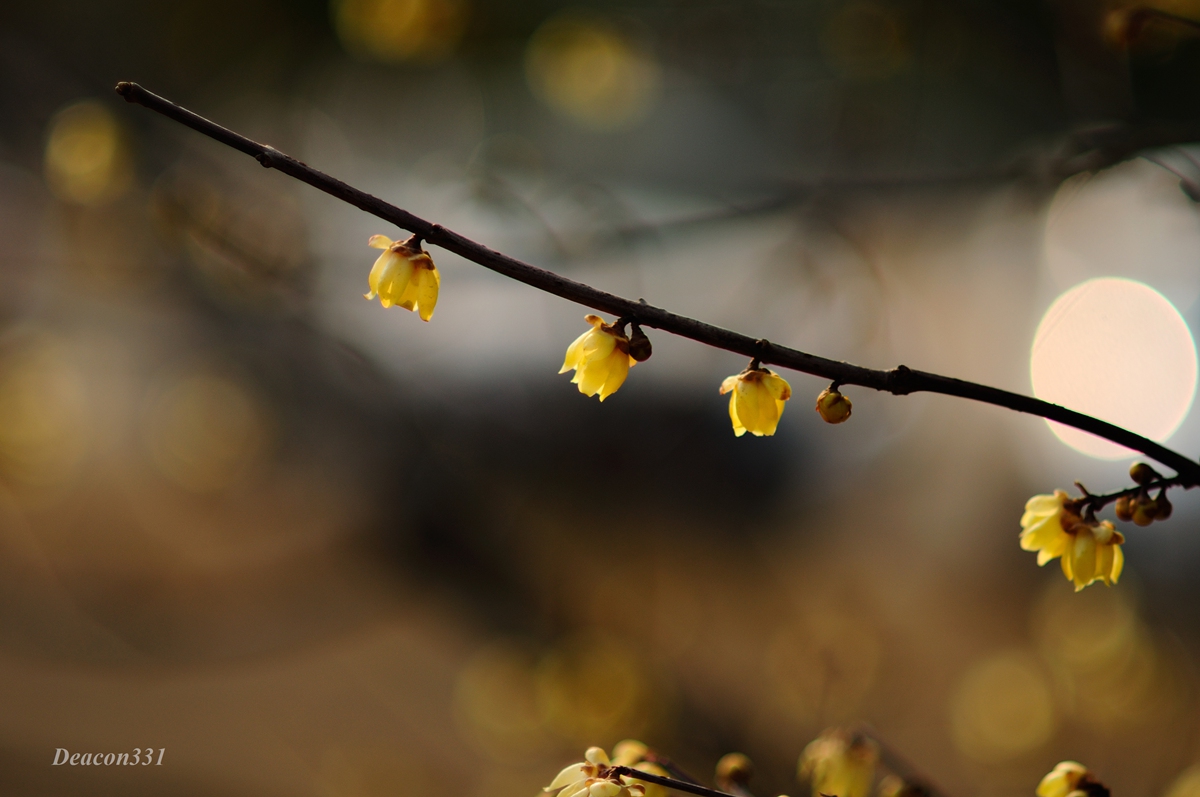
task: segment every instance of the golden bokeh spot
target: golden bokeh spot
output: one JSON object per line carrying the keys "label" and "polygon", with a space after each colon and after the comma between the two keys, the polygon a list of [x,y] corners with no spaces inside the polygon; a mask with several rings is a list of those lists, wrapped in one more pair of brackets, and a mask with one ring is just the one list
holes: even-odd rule
{"label": "golden bokeh spot", "polygon": [[153,463],[162,474],[183,488],[198,493],[219,491],[248,476],[264,457],[270,437],[270,418],[261,403],[241,384],[227,377],[209,373],[194,373],[175,379],[152,401],[146,430],[147,442]]}
{"label": "golden bokeh spot", "polygon": [[535,672],[536,660],[533,655],[509,644],[499,643],[484,648],[471,657],[458,675],[454,695],[455,718],[461,733],[480,747],[498,763],[538,753],[547,741],[538,702]]}
{"label": "golden bokeh spot", "polygon": [[68,360],[62,347],[46,340],[8,355],[0,364],[0,478],[19,486],[44,487],[63,481],[72,474],[86,449],[88,438],[87,406],[82,377]]}
{"label": "golden bokeh spot", "polygon": [[1124,592],[1113,590],[1090,590],[1080,594],[1047,592],[1045,597],[1034,609],[1033,621],[1034,631],[1041,651],[1048,661],[1062,664],[1074,671],[1085,673],[1112,669],[1128,659],[1130,645],[1140,634],[1140,623]]}
{"label": "golden bokeh spot", "polygon": [[952,736],[959,751],[971,759],[986,763],[1003,762],[1038,748],[1050,739],[1056,727],[1050,683],[1033,656],[1025,652],[1011,651],[991,656],[977,662],[965,673],[952,696],[950,716]]}
{"label": "golden bokeh spot", "polygon": [[1064,707],[1074,718],[1093,728],[1108,732],[1132,724],[1164,720],[1180,708],[1180,697],[1184,689],[1181,656],[1168,645],[1162,644],[1139,618],[1123,593],[1097,590],[1095,595],[1055,595],[1051,593],[1035,608],[1034,629],[1043,655],[1056,674]]}
{"label": "golden bokeh spot", "polygon": [[1183,772],[1173,781],[1164,794],[1164,797],[1200,797],[1200,764],[1194,764]]}
{"label": "golden bokeh spot", "polygon": [[568,639],[546,655],[539,664],[536,675],[539,710],[547,727],[560,736],[580,744],[625,736],[640,737],[650,723],[655,705],[648,678],[635,651],[614,639],[593,633]]}
{"label": "golden bokeh spot", "polygon": [[804,723],[844,722],[855,718],[863,700],[875,682],[881,662],[881,646],[876,633],[863,619],[839,613],[817,614],[807,622],[780,629],[769,644],[764,662],[767,676],[781,707],[797,720]]}
{"label": "golden bokeh spot", "polygon": [[468,13],[465,0],[333,0],[331,9],[338,36],[347,50],[366,59],[389,63],[397,63],[409,61],[434,62],[445,59],[453,53],[465,29]]}
{"label": "golden bokeh spot", "polygon": [[85,205],[100,205],[119,197],[128,189],[132,181],[132,166],[129,152],[120,127],[111,112],[101,103],[89,100],[76,103],[61,110],[51,120],[44,157],[45,175],[47,183],[56,196],[65,201]]}
{"label": "golden bokeh spot", "polygon": [[533,93],[551,108],[587,128],[600,131],[609,131],[631,127],[642,120],[658,98],[661,86],[661,69],[650,54],[606,20],[572,14],[551,18],[535,32],[528,45],[525,62],[527,79]]}
{"label": "golden bokeh spot", "polygon": [[847,2],[834,13],[826,25],[821,38],[821,46],[826,62],[841,74],[854,79],[879,79],[888,77],[900,71],[908,65],[911,56],[907,33],[903,22],[894,10],[874,2]]}

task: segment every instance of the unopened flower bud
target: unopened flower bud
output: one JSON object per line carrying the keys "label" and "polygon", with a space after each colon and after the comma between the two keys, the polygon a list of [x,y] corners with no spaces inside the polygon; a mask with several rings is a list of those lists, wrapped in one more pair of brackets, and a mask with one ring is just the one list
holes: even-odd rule
{"label": "unopened flower bud", "polygon": [[731,790],[730,786],[734,785],[745,786],[750,780],[753,774],[753,765],[748,757],[740,753],[731,753],[722,757],[716,766],[716,780],[721,789],[727,791]]}
{"label": "unopened flower bud", "polygon": [[1133,502],[1129,496],[1123,496],[1118,498],[1115,504],[1115,514],[1119,520],[1127,522],[1132,520],[1134,515],[1133,506]]}
{"label": "unopened flower bud", "polygon": [[1134,482],[1140,485],[1144,485],[1152,481],[1160,476],[1152,467],[1145,463],[1138,462],[1131,466],[1130,471],[1130,476]]}
{"label": "unopened flower bud", "polygon": [[652,354],[652,344],[639,325],[633,323],[632,328],[632,333],[629,340],[629,355],[638,362],[643,362],[649,359]]}
{"label": "unopened flower bud", "polygon": [[1146,496],[1138,499],[1134,506],[1133,515],[1133,520],[1136,525],[1144,527],[1149,525],[1156,519],[1158,509],[1156,501]]}
{"label": "unopened flower bud", "polygon": [[837,390],[832,388],[827,388],[817,397],[816,410],[827,423],[834,424],[842,423],[850,417],[852,409],[851,401]]}
{"label": "unopened flower bud", "polygon": [[1156,519],[1161,520],[1165,520],[1171,517],[1173,510],[1173,506],[1168,500],[1164,489],[1156,499],[1157,508]]}

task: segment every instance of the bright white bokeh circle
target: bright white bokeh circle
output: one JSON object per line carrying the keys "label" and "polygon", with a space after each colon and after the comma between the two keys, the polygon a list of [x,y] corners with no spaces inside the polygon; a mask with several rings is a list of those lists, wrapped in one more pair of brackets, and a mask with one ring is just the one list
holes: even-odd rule
{"label": "bright white bokeh circle", "polygon": [[1122,276],[1152,285],[1185,312],[1200,295],[1200,281],[1195,278],[1200,261],[1200,218],[1195,205],[1179,188],[1179,178],[1165,169],[1141,159],[1133,159],[1096,174],[1079,175],[1064,182],[1055,195],[1046,213],[1043,242],[1046,271],[1060,291],[1095,277]]}
{"label": "bright white bokeh circle", "polygon": [[[1128,279],[1107,277],[1088,280],[1063,293],[1047,310],[1037,330],[1031,352],[1031,375],[1034,394],[1039,398],[1102,419],[1163,443],[1174,432],[1189,412],[1196,392],[1198,371],[1196,345],[1185,321],[1168,299],[1146,284]],[[1130,450],[1085,432],[1048,421],[1056,437],[1083,453],[1102,459],[1119,459],[1131,456]]]}

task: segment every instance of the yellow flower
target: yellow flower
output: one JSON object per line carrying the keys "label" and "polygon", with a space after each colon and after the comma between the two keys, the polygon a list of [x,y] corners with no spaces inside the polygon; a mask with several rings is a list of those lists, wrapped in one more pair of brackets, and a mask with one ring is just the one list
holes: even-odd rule
{"label": "yellow flower", "polygon": [[1098,579],[1109,585],[1116,584],[1123,569],[1124,557],[1120,546],[1124,541],[1123,535],[1107,520],[1093,526],[1082,524],[1078,527],[1071,548],[1062,555],[1061,563],[1064,575],[1075,583],[1077,592]]}
{"label": "yellow flower", "polygon": [[851,734],[839,729],[833,728],[825,731],[806,747],[800,758],[798,775],[802,779],[811,781],[814,797],[822,795],[836,795],[840,797],[867,797],[870,791],[879,754],[877,745],[870,739],[860,734]]}
{"label": "yellow flower", "polygon": [[1037,551],[1039,567],[1059,556],[1065,577],[1074,582],[1077,592],[1098,579],[1108,585],[1116,584],[1123,569],[1124,557],[1120,546],[1125,541],[1123,536],[1109,521],[1087,522],[1080,516],[1076,502],[1070,501],[1065,492],[1058,490],[1052,495],[1037,495],[1028,500],[1021,522],[1020,547],[1028,551]]}
{"label": "yellow flower", "polygon": [[791,386],[781,377],[767,369],[752,367],[737,375],[726,378],[721,385],[720,394],[732,393],[729,405],[729,412],[735,434],[740,437],[748,431],[756,436],[774,435],[785,403],[791,396]]}
{"label": "yellow flower", "polygon": [[1063,761],[1056,765],[1054,769],[1043,778],[1036,789],[1037,797],[1065,797],[1076,789],[1080,782],[1089,773],[1083,765],[1073,761]]}
{"label": "yellow flower", "polygon": [[614,752],[619,758],[613,763],[602,748],[592,747],[585,752],[585,761],[565,767],[543,791],[549,794],[557,792],[557,797],[646,797],[648,788],[657,788],[659,793],[664,793],[661,787],[653,786],[629,777],[616,775],[611,770],[616,766],[634,767],[651,774],[666,776],[664,772],[653,764],[639,763],[633,760],[641,756],[631,754],[629,750],[621,751],[619,746]]}
{"label": "yellow flower", "polygon": [[369,300],[378,297],[385,308],[395,305],[411,311],[416,310],[423,321],[429,321],[433,315],[440,287],[440,276],[430,256],[413,237],[405,241],[394,241],[382,235],[374,235],[369,240],[369,247],[385,250],[376,261],[371,270],[368,280],[370,291],[363,296]]}
{"label": "yellow flower", "polygon": [[594,327],[582,334],[568,347],[560,374],[572,370],[576,370],[572,381],[584,395],[591,396],[598,394],[601,402],[616,392],[626,379],[630,367],[637,362],[629,355],[629,339],[614,326],[606,324],[599,316],[588,315],[584,318]]}

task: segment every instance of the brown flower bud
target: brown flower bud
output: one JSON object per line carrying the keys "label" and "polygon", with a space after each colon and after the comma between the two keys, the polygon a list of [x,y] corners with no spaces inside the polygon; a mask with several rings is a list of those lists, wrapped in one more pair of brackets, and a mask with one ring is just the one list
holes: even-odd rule
{"label": "brown flower bud", "polygon": [[1127,522],[1132,520],[1134,515],[1133,508],[1133,502],[1129,496],[1123,496],[1118,498],[1115,504],[1115,512],[1116,516],[1119,520]]}
{"label": "brown flower bud", "polygon": [[719,761],[716,768],[716,779],[718,784],[723,790],[730,791],[730,785],[746,786],[753,775],[753,764],[748,757],[740,753],[731,753],[722,757]]}
{"label": "brown flower bud", "polygon": [[833,388],[827,388],[817,397],[816,410],[827,423],[834,424],[842,423],[850,417],[852,409],[852,405],[849,399]]}
{"label": "brown flower bud", "polygon": [[1165,520],[1171,517],[1173,510],[1173,506],[1168,500],[1164,489],[1155,500],[1157,505],[1156,519],[1161,520]]}
{"label": "brown flower bud", "polygon": [[631,336],[629,340],[629,355],[638,362],[643,362],[649,359],[652,354],[652,344],[639,325],[633,323]]}
{"label": "brown flower bud", "polygon": [[1152,481],[1160,476],[1152,467],[1145,463],[1135,463],[1130,469],[1130,476],[1138,485],[1144,485]]}
{"label": "brown flower bud", "polygon": [[1144,527],[1149,525],[1156,519],[1158,508],[1155,500],[1145,496],[1138,499],[1134,506],[1133,516],[1133,520],[1136,525]]}

